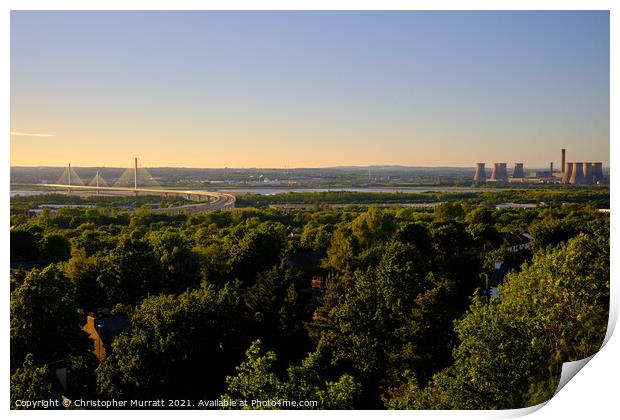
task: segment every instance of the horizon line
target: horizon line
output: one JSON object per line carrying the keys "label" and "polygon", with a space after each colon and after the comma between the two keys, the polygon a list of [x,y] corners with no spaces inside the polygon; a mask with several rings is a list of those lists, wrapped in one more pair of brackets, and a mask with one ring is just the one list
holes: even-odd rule
{"label": "horizon line", "polygon": [[[152,169],[222,169],[233,170],[237,169],[250,170],[289,170],[312,169],[321,169],[376,168],[392,168],[415,169],[476,169],[476,162],[470,166],[453,166],[445,165],[435,166],[413,165],[382,164],[360,165],[313,166],[285,167],[273,167],[267,166],[263,167],[253,166],[244,167],[228,166],[207,166],[203,167],[187,166],[139,166],[139,168]],[[67,168],[68,165],[63,166],[49,165],[10,165],[10,168]],[[72,168],[90,168],[113,169],[122,169],[133,168],[133,166],[99,166],[87,165],[85,166],[72,166]],[[524,166],[524,168],[531,169],[548,169],[550,165],[536,166]],[[609,168],[610,164],[602,167]],[[484,169],[493,169],[490,166]],[[558,169],[561,173],[560,167],[553,170]],[[491,164],[497,163],[493,161]]]}

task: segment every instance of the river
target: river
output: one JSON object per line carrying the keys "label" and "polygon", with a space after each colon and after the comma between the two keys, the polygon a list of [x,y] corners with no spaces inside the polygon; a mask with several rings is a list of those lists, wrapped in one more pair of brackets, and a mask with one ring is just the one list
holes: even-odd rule
{"label": "river", "polygon": [[[435,188],[431,187],[409,187],[405,188],[391,187],[371,187],[367,188],[361,187],[345,187],[323,188],[276,188],[258,187],[256,188],[232,188],[210,189],[205,191],[229,192],[238,195],[247,194],[272,195],[291,192],[300,193],[329,192],[341,191],[352,192],[379,193],[393,193],[397,192],[404,193],[447,192],[457,193],[486,192],[499,191],[496,189],[457,188],[439,187]],[[11,197],[18,195],[23,196],[31,196],[44,194],[57,193],[66,194],[66,192],[57,190],[10,190]],[[105,195],[128,195],[133,194],[130,192],[110,192],[106,191]],[[72,194],[96,193],[95,192],[81,191]],[[195,189],[195,191],[200,191],[200,189]]]}

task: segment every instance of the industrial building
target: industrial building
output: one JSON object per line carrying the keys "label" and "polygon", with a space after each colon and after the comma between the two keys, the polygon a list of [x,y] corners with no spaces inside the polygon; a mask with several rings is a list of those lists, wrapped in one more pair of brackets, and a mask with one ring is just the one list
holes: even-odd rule
{"label": "industrial building", "polygon": [[515,163],[515,166],[513,172],[513,178],[525,178],[523,166],[523,163]]}
{"label": "industrial building", "polygon": [[477,167],[476,172],[474,176],[474,181],[477,182],[485,182],[486,180],[486,176],[485,163],[477,163]]}
{"label": "industrial building", "polygon": [[507,165],[506,163],[494,163],[493,171],[491,176],[491,180],[493,181],[500,182],[508,182]]}
{"label": "industrial building", "polygon": [[507,163],[494,163],[490,178],[487,178],[485,167],[485,163],[477,163],[475,173],[473,179],[474,183],[483,183],[488,181],[497,182],[532,182],[547,183],[580,184],[594,184],[603,182],[604,178],[602,162],[566,162],[566,149],[561,149],[561,160],[560,173],[556,175],[554,168],[553,162],[550,162],[548,170],[530,172],[526,175],[524,168],[524,163],[515,163],[512,173],[512,177],[508,178]]}

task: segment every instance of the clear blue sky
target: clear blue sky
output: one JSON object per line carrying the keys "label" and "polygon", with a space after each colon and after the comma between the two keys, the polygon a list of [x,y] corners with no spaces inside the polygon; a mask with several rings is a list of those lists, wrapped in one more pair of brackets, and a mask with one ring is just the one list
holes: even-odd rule
{"label": "clear blue sky", "polygon": [[384,164],[435,166],[471,166],[476,162],[524,162],[526,167],[545,166],[552,160],[559,166],[560,148],[566,147],[569,161],[609,161],[609,14],[605,12],[183,12],[11,12],[11,159],[13,165],[129,165],[134,154],[147,166],[236,167],[283,167]]}

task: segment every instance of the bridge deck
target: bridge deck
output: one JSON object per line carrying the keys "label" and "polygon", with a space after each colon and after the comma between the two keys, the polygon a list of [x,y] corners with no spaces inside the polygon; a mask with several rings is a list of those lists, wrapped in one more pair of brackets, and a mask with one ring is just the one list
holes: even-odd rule
{"label": "bridge deck", "polygon": [[158,212],[194,213],[196,212],[223,209],[230,209],[234,208],[236,197],[232,194],[208,191],[179,190],[173,189],[149,188],[113,187],[72,185],[56,184],[32,184],[36,187],[44,187],[62,189],[97,191],[116,191],[159,194],[167,195],[196,196],[215,198],[215,201],[206,203],[194,204],[165,209],[154,209]]}

